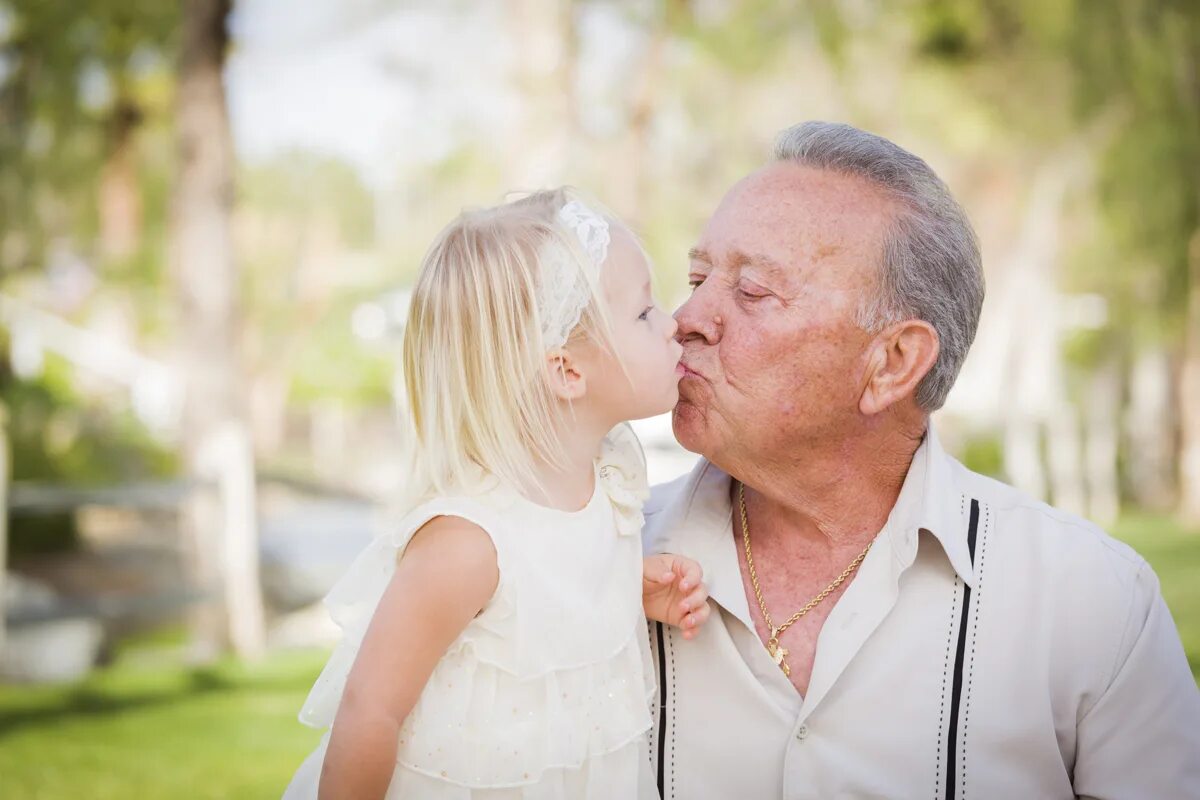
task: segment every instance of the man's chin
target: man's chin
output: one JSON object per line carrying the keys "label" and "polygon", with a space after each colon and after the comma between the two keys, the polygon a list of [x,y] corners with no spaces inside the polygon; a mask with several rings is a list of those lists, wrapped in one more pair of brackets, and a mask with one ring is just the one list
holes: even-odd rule
{"label": "man's chin", "polygon": [[677,441],[685,450],[704,456],[705,428],[704,417],[694,405],[681,399],[675,406],[672,412],[672,426],[674,435]]}

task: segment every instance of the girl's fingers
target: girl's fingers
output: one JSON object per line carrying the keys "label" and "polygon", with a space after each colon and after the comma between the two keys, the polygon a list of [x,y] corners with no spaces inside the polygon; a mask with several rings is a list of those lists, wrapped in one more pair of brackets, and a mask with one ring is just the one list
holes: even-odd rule
{"label": "girl's fingers", "polygon": [[710,613],[710,609],[707,602],[695,611],[688,614],[683,621],[685,630],[691,632],[705,623],[709,617]]}
{"label": "girl's fingers", "polygon": [[686,612],[700,607],[706,604],[708,597],[707,587],[702,584],[678,604],[682,612]]}
{"label": "girl's fingers", "polygon": [[683,632],[684,638],[689,640],[695,637],[698,633],[698,628],[704,624],[708,619],[710,615],[710,607],[706,604],[694,612],[689,614],[682,619],[680,626]]}
{"label": "girl's fingers", "polygon": [[699,584],[703,575],[702,569],[698,563],[691,559],[677,558],[673,560],[672,567],[673,571],[681,577],[680,588],[686,590]]}
{"label": "girl's fingers", "polygon": [[676,577],[673,572],[660,572],[651,566],[647,565],[643,573],[646,580],[656,583],[666,585],[672,583]]}

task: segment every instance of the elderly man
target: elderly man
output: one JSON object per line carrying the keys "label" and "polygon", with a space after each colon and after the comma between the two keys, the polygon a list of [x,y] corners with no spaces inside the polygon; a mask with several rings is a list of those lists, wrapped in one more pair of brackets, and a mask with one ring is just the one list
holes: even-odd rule
{"label": "elderly man", "polygon": [[805,123],[782,133],[771,163],[738,183],[723,200],[690,254],[691,297],[676,313],[685,369],[673,423],[679,442],[704,457],[691,475],[657,489],[647,507],[646,549],[693,555],[706,569],[716,614],[691,642],[663,627],[651,628],[661,702],[650,745],[662,797],[689,800],[791,798],[1200,798],[1200,698],[1154,573],[1138,555],[1088,523],[968,470],[944,453],[928,419],[947,397],[974,337],[985,290],[977,241],[964,213],[925,162],[882,138],[842,125]]}

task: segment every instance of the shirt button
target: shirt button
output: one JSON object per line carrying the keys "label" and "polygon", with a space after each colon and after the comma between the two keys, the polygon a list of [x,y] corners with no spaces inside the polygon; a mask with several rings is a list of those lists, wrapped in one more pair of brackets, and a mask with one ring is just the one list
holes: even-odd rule
{"label": "shirt button", "polygon": [[796,731],[795,736],[797,740],[802,741],[806,739],[808,735],[808,729],[806,725],[802,724]]}

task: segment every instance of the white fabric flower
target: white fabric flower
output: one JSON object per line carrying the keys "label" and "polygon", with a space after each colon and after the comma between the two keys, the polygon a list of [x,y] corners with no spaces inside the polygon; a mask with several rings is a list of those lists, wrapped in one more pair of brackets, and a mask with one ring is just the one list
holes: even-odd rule
{"label": "white fabric flower", "polygon": [[619,536],[639,535],[644,523],[642,508],[649,495],[645,457],[640,443],[630,424],[624,423],[611,430],[603,442],[599,462],[599,479],[614,508]]}

